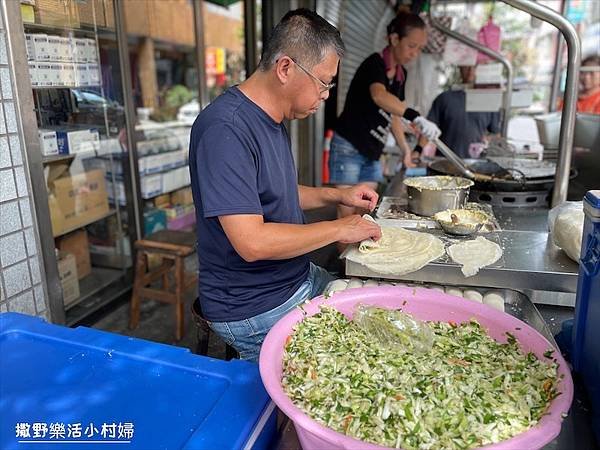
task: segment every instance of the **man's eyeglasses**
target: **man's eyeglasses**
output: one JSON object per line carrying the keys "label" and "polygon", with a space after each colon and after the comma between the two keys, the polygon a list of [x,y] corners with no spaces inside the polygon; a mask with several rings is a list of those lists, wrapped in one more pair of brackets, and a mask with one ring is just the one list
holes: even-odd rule
{"label": "man's eyeglasses", "polygon": [[319,83],[320,87],[319,91],[322,93],[331,90],[334,86],[335,88],[336,83],[329,83],[329,84],[324,82],[314,75],[307,69],[304,67],[293,58],[289,57],[300,69],[308,75]]}

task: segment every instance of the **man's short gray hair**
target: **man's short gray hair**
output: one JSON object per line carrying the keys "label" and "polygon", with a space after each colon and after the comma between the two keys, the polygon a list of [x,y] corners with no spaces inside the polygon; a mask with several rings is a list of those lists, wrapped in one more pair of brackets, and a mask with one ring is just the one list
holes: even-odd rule
{"label": "man's short gray hair", "polygon": [[265,72],[272,67],[281,56],[285,55],[294,59],[310,68],[323,61],[329,51],[334,50],[340,59],[344,55],[345,47],[338,30],[323,18],[313,11],[304,8],[300,8],[287,13],[274,29],[268,41],[264,47],[258,69]]}

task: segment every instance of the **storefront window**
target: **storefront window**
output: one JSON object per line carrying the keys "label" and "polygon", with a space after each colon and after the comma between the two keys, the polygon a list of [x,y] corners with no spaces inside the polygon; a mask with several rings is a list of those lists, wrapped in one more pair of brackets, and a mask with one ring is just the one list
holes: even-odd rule
{"label": "storefront window", "polygon": [[196,56],[196,46],[193,2],[188,0],[130,0],[124,3],[126,32],[128,37],[134,108],[136,113],[134,142],[136,146],[140,184],[139,189],[142,202],[143,221],[141,235],[146,236],[163,229],[188,230],[194,228],[195,214],[189,183],[188,154],[190,128],[200,110],[198,99],[199,89]]}
{"label": "storefront window", "polygon": [[223,92],[226,88],[238,84],[246,78],[245,68],[244,31],[244,14],[242,1],[232,2],[215,2],[227,4],[229,6],[222,6],[212,2],[204,1],[204,36],[206,48],[205,53],[206,81],[209,97],[211,101]]}
{"label": "storefront window", "polygon": [[21,8],[30,78],[39,137],[39,144],[47,188],[52,237],[55,249],[67,323],[75,323],[115,298],[120,289],[130,284],[128,270],[131,266],[131,248],[127,223],[127,201],[116,201],[118,180],[123,183],[125,148],[122,144],[125,116],[115,26],[113,2],[109,0],[50,0],[42,2],[24,1]]}

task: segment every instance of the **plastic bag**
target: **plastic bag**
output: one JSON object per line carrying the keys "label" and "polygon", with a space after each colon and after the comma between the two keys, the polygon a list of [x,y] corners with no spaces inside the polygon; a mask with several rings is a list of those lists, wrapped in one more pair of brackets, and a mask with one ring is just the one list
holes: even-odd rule
{"label": "plastic bag", "polygon": [[[476,62],[478,51],[450,37],[446,42],[443,58],[444,62],[456,65],[475,66]],[[456,31],[476,41],[477,31],[472,28],[471,27],[467,19],[460,19],[455,28]]]}
{"label": "plastic bag", "polygon": [[430,351],[433,345],[434,334],[430,327],[427,323],[417,320],[408,314],[398,310],[390,310],[374,306],[359,304],[355,308],[353,319],[354,322],[381,344],[387,346],[400,346],[409,351],[413,351],[424,353]]}
{"label": "plastic bag", "polygon": [[581,251],[581,245],[583,237],[584,214],[582,202],[564,202],[549,211],[548,218],[548,225],[553,238],[554,243],[564,251],[574,261],[579,262]]}

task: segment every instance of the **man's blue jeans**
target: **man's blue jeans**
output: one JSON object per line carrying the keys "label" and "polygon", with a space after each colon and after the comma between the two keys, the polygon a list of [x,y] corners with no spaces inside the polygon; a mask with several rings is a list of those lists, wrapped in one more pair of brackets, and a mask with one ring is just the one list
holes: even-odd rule
{"label": "man's blue jeans", "polygon": [[287,301],[275,308],[250,318],[231,322],[207,322],[212,330],[217,334],[228,344],[234,347],[239,353],[241,359],[250,361],[258,362],[260,348],[268,332],[275,324],[281,318],[298,305],[321,294],[328,283],[335,278],[323,268],[310,263],[309,277]]}

